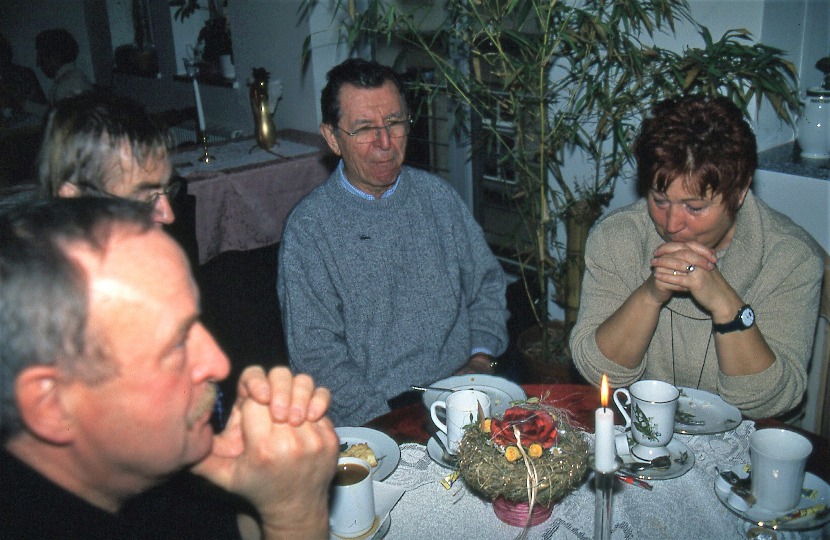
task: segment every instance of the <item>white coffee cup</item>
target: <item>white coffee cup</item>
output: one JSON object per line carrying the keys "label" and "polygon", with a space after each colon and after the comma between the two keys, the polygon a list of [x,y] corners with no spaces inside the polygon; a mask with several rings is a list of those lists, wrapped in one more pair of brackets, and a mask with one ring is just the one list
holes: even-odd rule
{"label": "white coffee cup", "polygon": [[[675,416],[679,395],[679,390],[674,386],[666,382],[654,380],[642,380],[633,384],[627,389],[623,388],[615,390],[614,395],[615,402],[625,420],[625,429],[631,428],[633,437],[636,444],[631,448],[631,454],[638,458],[650,460],[659,455],[667,455],[667,451],[659,454],[650,449],[665,447],[671,440],[673,436]],[[631,406],[631,415],[626,410],[627,404]],[[621,403],[620,396],[625,396],[625,404]]]}
{"label": "white coffee cup", "polygon": [[751,491],[756,500],[756,504],[770,511],[785,512],[797,506],[800,502],[805,473],[806,461],[812,450],[812,443],[805,437],[792,431],[784,429],[769,428],[756,431],[749,438],[751,470]]}
{"label": "white coffee cup", "polygon": [[372,529],[376,519],[375,512],[372,468],[361,458],[342,457],[338,459],[337,471],[332,487],[330,506],[330,531],[341,538],[351,538],[363,535]]}
{"label": "white coffee cup", "polygon": [[[484,392],[473,390],[460,390],[454,392],[444,401],[434,401],[430,407],[431,417],[438,429],[447,435],[447,451],[451,454],[456,454],[459,448],[459,444],[464,434],[464,427],[478,420],[479,404],[485,417],[490,417],[490,398]],[[446,423],[441,421],[436,412],[443,408],[446,412]]]}

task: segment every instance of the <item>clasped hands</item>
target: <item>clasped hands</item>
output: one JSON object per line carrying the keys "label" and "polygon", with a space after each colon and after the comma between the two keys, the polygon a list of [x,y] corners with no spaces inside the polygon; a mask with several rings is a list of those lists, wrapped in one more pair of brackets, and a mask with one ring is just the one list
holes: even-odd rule
{"label": "clasped hands", "polygon": [[276,367],[267,374],[259,367],[248,367],[240,377],[237,397],[224,432],[214,436],[212,452],[193,467],[193,471],[229,491],[245,497],[260,513],[266,537],[283,536],[291,537],[314,536],[319,533],[328,534],[328,513],[327,508],[328,488],[334,474],[339,448],[339,441],[331,422],[325,414],[330,402],[329,390],[315,386],[310,376],[301,374],[294,376],[287,367]]}
{"label": "clasped hands", "polygon": [[651,261],[652,275],[647,282],[651,296],[661,305],[669,301],[675,293],[688,293],[705,309],[711,313],[715,311],[720,303],[731,295],[735,295],[734,291],[723,277],[716,265],[718,261],[715,251],[698,242],[668,242],[659,246],[654,252]]}

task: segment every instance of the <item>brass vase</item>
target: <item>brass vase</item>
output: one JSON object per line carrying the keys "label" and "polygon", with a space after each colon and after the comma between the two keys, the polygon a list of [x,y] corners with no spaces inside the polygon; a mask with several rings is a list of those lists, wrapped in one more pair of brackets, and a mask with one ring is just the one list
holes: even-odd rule
{"label": "brass vase", "polygon": [[249,90],[249,95],[255,122],[255,129],[257,144],[262,148],[267,150],[274,146],[276,142],[276,131],[272,116],[273,112],[269,111],[268,80],[269,75],[264,68],[253,68],[253,81],[250,85]]}

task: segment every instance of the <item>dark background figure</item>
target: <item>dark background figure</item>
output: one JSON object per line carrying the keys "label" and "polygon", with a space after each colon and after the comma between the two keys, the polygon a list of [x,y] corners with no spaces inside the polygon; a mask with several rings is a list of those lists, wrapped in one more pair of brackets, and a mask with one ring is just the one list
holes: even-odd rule
{"label": "dark background figure", "polygon": [[62,99],[76,95],[92,89],[92,84],[86,74],[74,64],[79,52],[79,45],[72,35],[67,30],[59,28],[55,29],[44,30],[37,35],[35,44],[37,52],[37,64],[46,76],[54,81],[52,86],[47,93],[48,102],[52,105]]}
{"label": "dark background figure", "polygon": [[29,112],[33,112],[46,104],[46,98],[35,73],[31,68],[13,63],[13,50],[11,44],[4,35],[0,34],[0,105],[4,119],[14,117]]}

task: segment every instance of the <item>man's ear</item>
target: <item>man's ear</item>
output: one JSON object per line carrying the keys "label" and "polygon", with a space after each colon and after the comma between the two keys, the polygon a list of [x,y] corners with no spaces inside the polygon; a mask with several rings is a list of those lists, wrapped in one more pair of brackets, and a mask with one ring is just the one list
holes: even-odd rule
{"label": "man's ear", "polygon": [[63,182],[59,188],[57,195],[63,198],[70,198],[79,197],[81,194],[79,187],[77,185],[67,182]]}
{"label": "man's ear", "polygon": [[341,156],[340,148],[339,147],[339,143],[336,137],[333,127],[325,123],[320,123],[320,130],[321,134],[325,139],[329,147],[335,155]]}
{"label": "man's ear", "polygon": [[72,423],[70,415],[66,411],[60,395],[61,389],[59,382],[60,371],[57,367],[39,365],[24,369],[18,376],[15,382],[15,396],[22,420],[25,428],[39,438],[53,444],[66,444],[72,440]]}

